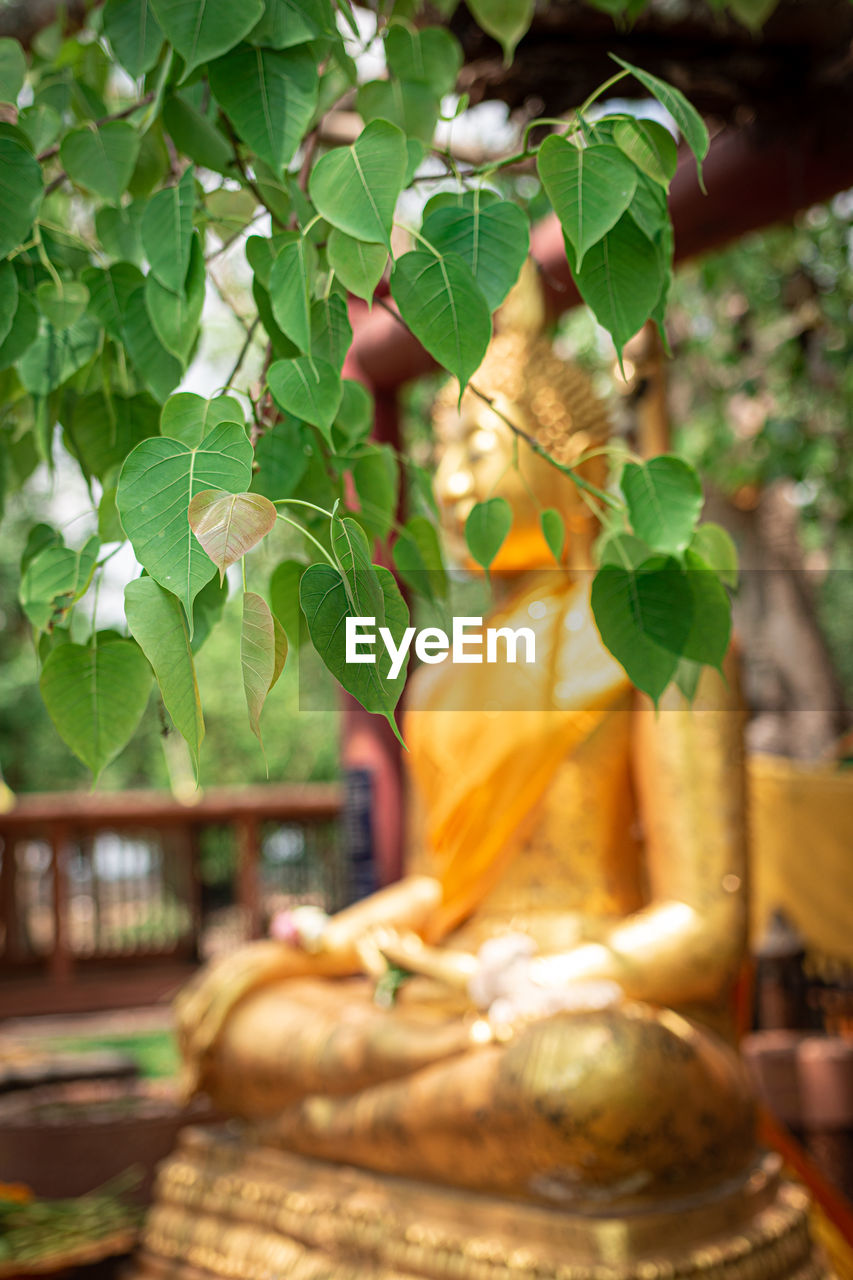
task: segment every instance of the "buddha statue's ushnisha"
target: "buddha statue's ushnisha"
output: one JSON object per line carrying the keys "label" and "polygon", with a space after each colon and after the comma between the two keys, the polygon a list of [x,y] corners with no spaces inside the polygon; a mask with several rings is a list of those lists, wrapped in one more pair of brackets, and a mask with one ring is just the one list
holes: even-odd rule
{"label": "buddha statue's ushnisha", "polygon": [[[515,524],[495,567],[508,571],[512,587],[489,624],[534,627],[538,661],[503,691],[500,712],[488,683],[507,678],[502,667],[430,667],[412,679],[403,731],[422,824],[418,874],[302,934],[251,945],[205,972],[177,1001],[181,1044],[193,1081],[224,1111],[266,1120],[265,1139],[294,1151],[374,1169],[519,1196],[619,1202],[712,1183],[745,1167],[753,1156],[752,1105],[736,1053],[709,1026],[722,1027],[745,946],[744,783],[737,685],[711,673],[693,710],[673,695],[657,714],[641,702],[599,638],[589,607],[587,564],[595,523],[572,481],[514,439],[504,419],[513,421],[565,463],[587,454],[584,475],[601,483],[607,419],[585,376],[557,359],[541,331],[536,298],[525,273],[475,382],[493,402],[451,391],[438,405],[437,495],[457,532],[474,500],[501,493],[512,504]],[[372,979],[387,960],[415,974],[392,1009],[376,1007]],[[565,569],[556,569],[538,526],[542,507],[561,510],[569,533]]]}

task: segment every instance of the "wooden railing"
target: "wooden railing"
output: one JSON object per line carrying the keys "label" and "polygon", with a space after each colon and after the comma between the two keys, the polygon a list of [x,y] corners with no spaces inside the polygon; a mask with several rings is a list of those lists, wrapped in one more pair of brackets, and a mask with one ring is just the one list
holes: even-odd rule
{"label": "wooden railing", "polygon": [[[22,797],[9,812],[0,814],[0,1016],[136,1004],[163,997],[203,957],[263,933],[272,910],[289,902],[312,901],[334,910],[348,897],[347,872],[340,839],[341,791],[337,786],[316,784],[297,787],[275,786],[205,793],[196,805],[184,805],[164,794],[151,792],[42,794]],[[221,866],[217,882],[211,886],[206,868],[218,859]]]}

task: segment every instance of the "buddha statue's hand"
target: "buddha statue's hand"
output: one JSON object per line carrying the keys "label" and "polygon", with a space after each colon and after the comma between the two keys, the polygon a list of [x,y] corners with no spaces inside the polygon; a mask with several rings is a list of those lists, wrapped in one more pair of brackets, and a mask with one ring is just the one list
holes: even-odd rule
{"label": "buddha statue's hand", "polygon": [[[528,935],[518,932],[504,934],[486,941],[476,954],[459,950],[429,947],[417,936],[388,929],[376,929],[365,942],[386,961],[419,976],[427,977],[457,990],[464,990],[475,1007],[484,1013],[499,1039],[528,1023],[561,1011],[587,1012],[610,1007],[622,999],[622,990],[615,981],[586,971],[582,963],[574,974],[567,962],[572,953],[566,953],[561,966],[542,969],[535,942]],[[575,948],[579,954],[587,948]]]}
{"label": "buddha statue's hand", "polygon": [[380,977],[384,967],[391,964],[414,975],[426,977],[456,991],[468,992],[470,980],[476,971],[477,959],[471,953],[450,948],[427,946],[415,932],[380,926],[370,932],[364,939],[362,951],[367,972]]}
{"label": "buddha statue's hand", "polygon": [[562,975],[555,979],[547,972],[542,972],[535,942],[524,933],[509,933],[488,940],[481,947],[476,958],[477,968],[469,983],[469,991],[474,1002],[485,1012],[497,1038],[505,1038],[527,1024],[560,1012],[591,1012],[612,1006],[622,999],[622,990],[615,981],[579,971],[575,976]]}

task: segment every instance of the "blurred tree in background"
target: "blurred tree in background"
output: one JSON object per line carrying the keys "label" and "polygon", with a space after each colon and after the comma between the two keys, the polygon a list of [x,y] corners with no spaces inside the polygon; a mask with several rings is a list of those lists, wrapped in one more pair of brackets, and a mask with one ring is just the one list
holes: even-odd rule
{"label": "blurred tree in background", "polygon": [[[735,537],[745,572],[736,614],[748,670],[747,691],[753,710],[807,710],[812,719],[752,740],[757,747],[810,757],[826,752],[848,726],[853,700],[853,414],[853,195],[845,193],[804,213],[793,226],[775,227],[681,268],[675,277],[668,330],[674,358],[664,365],[673,445],[707,477],[709,517],[725,525]],[[611,376],[612,349],[586,314],[575,310],[565,321],[564,340],[610,394],[621,431],[630,441],[636,426],[634,409],[645,388],[641,369],[622,387]]]}

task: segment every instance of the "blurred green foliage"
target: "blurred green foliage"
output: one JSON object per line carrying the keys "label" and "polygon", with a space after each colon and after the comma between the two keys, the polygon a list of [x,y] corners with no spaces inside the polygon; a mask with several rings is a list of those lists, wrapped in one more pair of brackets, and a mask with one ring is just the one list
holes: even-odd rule
{"label": "blurred green foliage", "polygon": [[[7,514],[0,543],[0,767],[7,784],[16,792],[88,788],[91,776],[62,743],[48,717],[37,686],[39,670],[28,623],[17,602],[20,557],[31,518],[24,493]],[[213,630],[197,656],[198,677],[205,709],[206,735],[200,782],[202,786],[238,786],[267,781],[263,756],[247,722],[244,694],[239,676],[240,662],[240,602],[237,594],[226,604],[222,624]],[[329,780],[338,776],[338,715],[333,712],[299,710],[299,668],[293,656],[271,697],[263,729],[271,782]],[[125,751],[105,769],[98,788],[108,790],[169,786],[170,774],[162,746],[165,718],[155,688],[139,728]],[[171,747],[184,750],[178,735],[171,731]],[[259,561],[256,570],[260,577],[266,567]]]}
{"label": "blurred green foliage", "polygon": [[805,547],[832,552],[853,538],[853,272],[853,196],[844,193],[829,205],[811,208],[793,227],[778,228],[750,237],[679,272],[673,298],[671,334],[675,359],[670,380],[678,445],[720,489],[733,496],[746,486],[762,487],[782,477],[795,482]]}
{"label": "blurred green foliage", "polygon": [[[667,328],[674,358],[666,368],[675,449],[695,464],[708,483],[737,505],[750,509],[762,489],[780,479],[792,482],[803,549],[822,572],[818,602],[819,619],[849,698],[853,702],[853,431],[853,193],[843,193],[827,204],[812,207],[789,226],[772,228],[680,268],[675,275]],[[561,331],[567,347],[593,376],[599,392],[612,398],[615,417],[630,431],[630,415],[618,393],[610,341],[581,308],[567,315]]]}
{"label": "blurred green foliage", "polygon": [[178,1072],[180,1057],[174,1035],[169,1030],[149,1030],[151,1031],[104,1033],[76,1036],[60,1036],[47,1038],[43,1046],[46,1051],[61,1053],[86,1053],[112,1051],[125,1054],[135,1061],[143,1078],[161,1078],[175,1076]]}

